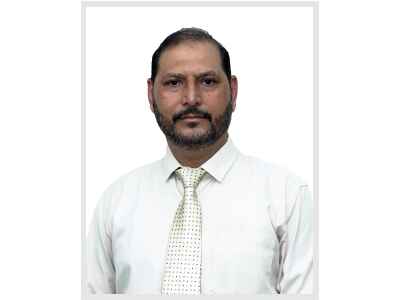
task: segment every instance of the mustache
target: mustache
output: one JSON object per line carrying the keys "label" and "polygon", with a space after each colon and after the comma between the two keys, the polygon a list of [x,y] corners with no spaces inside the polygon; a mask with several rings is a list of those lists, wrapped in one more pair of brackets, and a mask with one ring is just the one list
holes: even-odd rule
{"label": "mustache", "polygon": [[203,118],[208,119],[210,122],[212,118],[212,116],[208,112],[199,110],[197,107],[189,107],[189,108],[181,112],[175,113],[172,119],[174,123],[178,120],[184,117],[189,114],[193,114],[198,115]]}

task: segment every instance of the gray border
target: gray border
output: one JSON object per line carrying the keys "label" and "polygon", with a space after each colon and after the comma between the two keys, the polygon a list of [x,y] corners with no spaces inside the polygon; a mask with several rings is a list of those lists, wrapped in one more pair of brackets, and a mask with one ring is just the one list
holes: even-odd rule
{"label": "gray border", "polygon": [[314,148],[313,159],[314,157],[313,186],[314,210],[314,221],[313,229],[314,231],[314,249],[313,253],[314,263],[314,278],[313,282],[314,294],[317,300],[319,297],[319,228],[319,154],[319,41],[319,15],[318,2],[314,2],[313,6],[313,95],[314,109],[313,113],[314,117],[314,133],[313,138]]}
{"label": "gray border", "polygon": [[313,113],[313,148],[314,152],[313,159],[314,166],[313,175],[314,222],[314,279],[313,284],[314,288],[313,295],[228,295],[224,296],[220,295],[208,296],[168,296],[169,299],[191,299],[208,297],[224,299],[283,299],[306,299],[310,300],[319,299],[319,249],[318,245],[319,241],[319,220],[318,216],[319,206],[319,46],[319,25],[318,1],[312,1],[298,2],[288,1],[260,2],[256,1],[222,2],[218,1],[208,2],[183,2],[173,1],[169,2],[151,1],[125,1],[112,2],[90,1],[81,1],[81,130],[81,229],[81,242],[82,248],[81,262],[82,266],[81,281],[81,296],[83,300],[90,299],[96,300],[105,299],[115,299],[115,297],[122,299],[130,299],[134,298],[143,299],[148,299],[163,298],[166,296],[152,296],[144,295],[136,296],[119,294],[111,295],[88,295],[86,285],[87,280],[86,257],[86,122],[85,118],[86,112],[86,7],[165,7],[212,7],[313,7],[313,13]]}
{"label": "gray border", "polygon": [[86,112],[86,4],[82,1],[81,12],[81,131],[82,129],[81,136],[81,198],[82,196],[81,205],[81,229],[82,248],[81,261],[82,265],[81,276],[81,296],[83,300],[87,294],[87,274],[86,241],[86,118],[85,120]]}
{"label": "gray border", "polygon": [[88,7],[275,7],[313,7],[317,2],[309,1],[300,2],[292,1],[272,1],[268,2],[254,1],[235,1],[231,2],[219,1],[214,1],[210,2],[204,1],[193,1],[189,2],[181,1],[114,1],[105,2],[99,1],[82,1],[82,5]]}

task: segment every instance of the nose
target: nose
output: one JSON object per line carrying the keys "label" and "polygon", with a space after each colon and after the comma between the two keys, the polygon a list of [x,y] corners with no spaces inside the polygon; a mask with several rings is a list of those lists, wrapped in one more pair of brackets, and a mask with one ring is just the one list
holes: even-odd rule
{"label": "nose", "polygon": [[185,87],[184,89],[183,98],[183,102],[184,106],[185,104],[190,106],[197,105],[201,102],[201,99],[199,91],[197,85],[193,82],[189,81]]}

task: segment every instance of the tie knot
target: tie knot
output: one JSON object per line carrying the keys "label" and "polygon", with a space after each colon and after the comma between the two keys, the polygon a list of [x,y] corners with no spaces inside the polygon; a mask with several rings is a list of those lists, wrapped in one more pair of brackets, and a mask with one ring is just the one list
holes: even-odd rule
{"label": "tie knot", "polygon": [[200,168],[181,167],[175,171],[178,176],[182,181],[185,188],[190,187],[196,188],[205,172],[205,170],[201,168]]}

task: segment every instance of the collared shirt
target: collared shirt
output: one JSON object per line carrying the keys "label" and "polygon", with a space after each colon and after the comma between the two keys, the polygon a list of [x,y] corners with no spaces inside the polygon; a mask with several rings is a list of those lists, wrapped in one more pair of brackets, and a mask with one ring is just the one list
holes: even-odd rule
{"label": "collared shirt", "polygon": [[[202,264],[201,293],[206,295],[217,294],[311,294],[313,283],[313,212],[310,192],[305,182],[285,169],[265,162],[257,158],[241,154],[230,138],[202,167],[207,171],[196,189],[202,212]],[[183,197],[183,185],[173,172],[181,166],[167,146],[167,153],[163,159],[136,169],[120,178],[109,186],[98,203],[90,228],[87,242],[88,276],[88,288],[90,293],[160,294],[168,243],[169,231],[177,208]]]}

